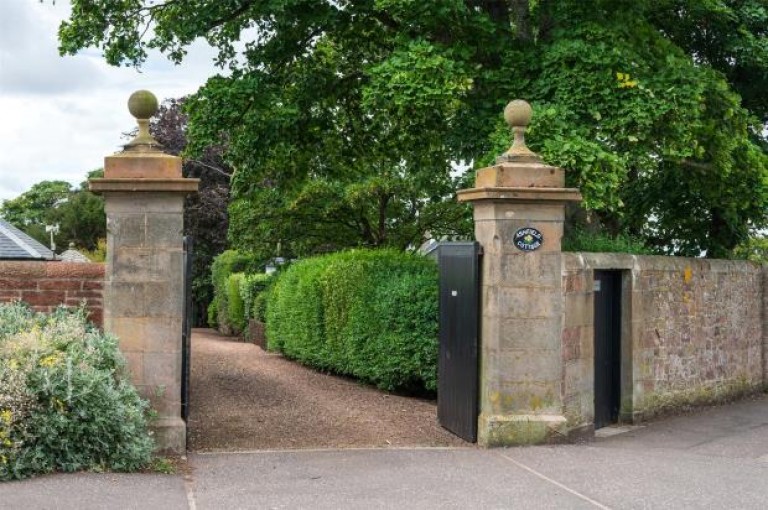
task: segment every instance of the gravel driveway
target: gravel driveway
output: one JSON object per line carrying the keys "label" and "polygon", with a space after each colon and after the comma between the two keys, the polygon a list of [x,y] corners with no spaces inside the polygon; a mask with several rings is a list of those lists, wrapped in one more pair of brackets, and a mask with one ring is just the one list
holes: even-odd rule
{"label": "gravel driveway", "polygon": [[275,354],[265,352],[257,346],[226,337],[207,329],[194,329],[192,337],[192,360],[189,429],[189,448],[194,451],[229,451],[266,449],[427,446],[471,446],[442,428],[436,422],[436,401],[392,395],[344,378],[321,374]]}

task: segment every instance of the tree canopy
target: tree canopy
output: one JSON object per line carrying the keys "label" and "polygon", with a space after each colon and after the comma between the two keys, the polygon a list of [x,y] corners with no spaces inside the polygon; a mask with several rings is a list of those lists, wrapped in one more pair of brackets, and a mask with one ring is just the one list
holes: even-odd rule
{"label": "tree canopy", "polygon": [[510,141],[500,113],[508,99],[527,98],[536,111],[528,140],[549,162],[567,168],[569,182],[582,188],[589,221],[610,232],[631,234],[660,251],[686,255],[726,256],[756,228],[766,226],[767,175],[765,123],[768,118],[768,0],[433,0],[72,0],[72,17],[60,27],[61,52],[70,54],[89,46],[101,47],[109,64],[140,65],[152,47],[181,62],[189,43],[202,36],[219,48],[218,61],[229,73],[211,78],[188,102],[190,155],[224,144],[228,163],[235,169],[229,231],[235,246],[268,253],[280,240],[289,252],[300,253],[357,245],[407,245],[417,243],[428,230],[434,234],[468,232],[467,209],[454,202],[453,191],[472,180],[454,169],[455,164],[487,165]]}
{"label": "tree canopy", "polygon": [[[59,225],[59,230],[54,239],[59,251],[66,248],[71,242],[78,248],[90,251],[96,250],[100,239],[106,238],[106,221],[102,198],[88,191],[87,180],[74,189],[67,181],[41,181],[14,199],[6,200],[0,206],[0,215],[7,221],[47,246],[50,242],[50,234],[45,231],[46,225]],[[102,175],[101,169],[88,173],[88,178]]]}

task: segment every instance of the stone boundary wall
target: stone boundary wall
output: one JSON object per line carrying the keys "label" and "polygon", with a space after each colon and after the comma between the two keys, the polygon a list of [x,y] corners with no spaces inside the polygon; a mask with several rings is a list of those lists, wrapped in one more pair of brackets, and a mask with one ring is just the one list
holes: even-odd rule
{"label": "stone boundary wall", "polygon": [[622,274],[621,407],[620,420],[637,421],[671,409],[720,401],[756,391],[765,385],[768,372],[766,349],[768,311],[764,299],[768,277],[766,268],[752,262],[617,254],[563,253],[562,276],[563,299],[562,360],[562,392],[565,414],[571,430],[591,426],[594,416],[594,388],[593,269],[621,270]]}
{"label": "stone boundary wall", "polygon": [[25,302],[38,311],[51,311],[60,305],[77,306],[84,302],[90,314],[90,320],[100,328],[103,324],[103,292],[105,273],[105,264],[93,263],[71,263],[56,261],[0,261],[0,302],[8,302],[18,300]]}

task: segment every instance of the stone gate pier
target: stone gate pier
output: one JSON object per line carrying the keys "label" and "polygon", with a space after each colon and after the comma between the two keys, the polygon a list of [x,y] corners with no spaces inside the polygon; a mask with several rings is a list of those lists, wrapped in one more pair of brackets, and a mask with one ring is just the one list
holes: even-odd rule
{"label": "stone gate pier", "polygon": [[149,91],[137,91],[129,98],[128,109],[138,122],[138,134],[121,152],[105,158],[103,178],[90,180],[90,190],[104,195],[107,220],[107,254],[104,293],[104,329],[118,337],[134,383],[143,397],[149,400],[158,417],[151,424],[159,450],[184,453],[186,446],[186,425],[181,416],[181,343],[183,312],[183,208],[185,195],[197,191],[200,180],[182,178],[182,158],[166,154],[149,133],[149,118],[157,111],[158,101]]}
{"label": "stone gate pier", "polygon": [[579,190],[565,187],[564,170],[547,165],[525,146],[524,131],[531,118],[531,107],[522,100],[509,103],[504,115],[515,134],[513,146],[490,167],[477,170],[475,188],[458,191],[459,200],[474,204],[475,236],[483,248],[480,321],[478,442],[485,446],[543,443],[593,435],[596,428],[640,421],[688,407],[725,402],[768,389],[768,265],[742,260],[721,260],[614,253],[560,253],[566,203],[581,200]]}
{"label": "stone gate pier", "polygon": [[561,246],[566,202],[581,200],[578,189],[565,188],[564,170],[544,164],[538,155],[526,148],[524,134],[533,113],[529,104],[520,100],[509,103],[504,112],[505,119],[514,132],[514,142],[511,148],[497,159],[496,165],[477,171],[475,188],[458,191],[459,200],[472,203],[474,207],[475,235],[484,250],[482,269],[481,308],[480,384],[478,442],[486,446],[545,442],[568,431],[561,398],[561,333],[562,327],[561,284]]}

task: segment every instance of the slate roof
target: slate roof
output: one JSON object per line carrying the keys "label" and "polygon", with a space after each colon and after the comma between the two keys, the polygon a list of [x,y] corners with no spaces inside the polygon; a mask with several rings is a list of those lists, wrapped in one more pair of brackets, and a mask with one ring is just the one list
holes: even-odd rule
{"label": "slate roof", "polygon": [[0,259],[29,260],[55,260],[55,254],[43,245],[9,223],[0,219]]}

